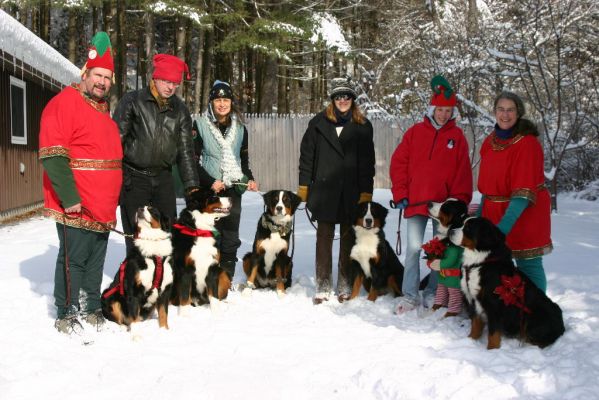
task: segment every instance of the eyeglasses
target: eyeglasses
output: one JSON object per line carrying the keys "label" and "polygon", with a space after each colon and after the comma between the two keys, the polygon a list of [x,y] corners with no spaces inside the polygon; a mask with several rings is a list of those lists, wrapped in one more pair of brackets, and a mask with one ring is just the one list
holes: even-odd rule
{"label": "eyeglasses", "polygon": [[515,108],[511,108],[505,109],[507,108],[498,107],[497,109],[496,107],[496,112],[499,113],[504,113],[511,114],[516,113],[517,109]]}
{"label": "eyeglasses", "polygon": [[170,81],[161,79],[157,79],[157,81],[159,81],[163,83],[163,84],[167,86],[171,86],[176,89],[176,87],[177,89],[180,85],[181,84]]}
{"label": "eyeglasses", "polygon": [[339,95],[335,95],[333,98],[334,101],[347,101],[353,98],[352,97],[352,96],[348,94],[337,94]]}

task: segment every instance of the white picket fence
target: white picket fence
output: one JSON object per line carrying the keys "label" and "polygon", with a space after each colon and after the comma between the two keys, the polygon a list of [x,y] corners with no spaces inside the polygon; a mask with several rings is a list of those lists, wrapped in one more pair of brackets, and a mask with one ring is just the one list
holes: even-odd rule
{"label": "white picket fence", "polygon": [[[312,115],[265,115],[249,114],[243,116],[248,130],[250,167],[262,191],[266,191],[274,189],[289,189],[295,191],[298,185],[298,169],[301,141]],[[390,188],[389,167],[391,155],[399,143],[403,134],[415,122],[410,119],[375,118],[370,120],[373,126],[376,162],[375,188]]]}

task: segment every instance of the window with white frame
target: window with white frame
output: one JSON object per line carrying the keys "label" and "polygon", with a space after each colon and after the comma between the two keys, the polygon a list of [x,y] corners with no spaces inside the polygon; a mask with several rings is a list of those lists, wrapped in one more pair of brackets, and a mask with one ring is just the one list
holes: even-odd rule
{"label": "window with white frame", "polygon": [[11,143],[16,144],[20,144],[27,145],[26,103],[26,82],[12,76],[10,78],[10,95],[11,117]]}

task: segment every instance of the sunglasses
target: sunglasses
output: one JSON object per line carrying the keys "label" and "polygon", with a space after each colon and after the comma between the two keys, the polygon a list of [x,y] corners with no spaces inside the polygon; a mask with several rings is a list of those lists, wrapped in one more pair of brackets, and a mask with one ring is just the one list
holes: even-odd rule
{"label": "sunglasses", "polygon": [[336,101],[347,101],[353,98],[352,97],[352,96],[348,94],[338,94],[340,95],[336,95],[332,98]]}

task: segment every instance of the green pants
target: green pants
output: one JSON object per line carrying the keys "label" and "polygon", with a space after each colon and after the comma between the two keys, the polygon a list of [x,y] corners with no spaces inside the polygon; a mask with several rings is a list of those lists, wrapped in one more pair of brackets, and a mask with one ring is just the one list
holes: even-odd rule
{"label": "green pants", "polygon": [[516,258],[515,261],[518,268],[521,272],[528,276],[535,285],[544,292],[546,292],[547,283],[542,261],[542,257],[536,257],[534,258],[524,259]]}
{"label": "green pants", "polygon": [[[56,223],[60,245],[56,265],[54,283],[54,295],[57,308],[57,317],[62,318],[69,314],[77,314],[80,310],[84,312],[91,312],[100,308],[100,292],[103,274],[103,267],[105,259],[109,233],[102,233],[66,226]],[[67,305],[67,278],[65,272],[65,247],[68,251],[68,262],[70,281],[70,303]],[[80,301],[80,291],[82,296]]]}

